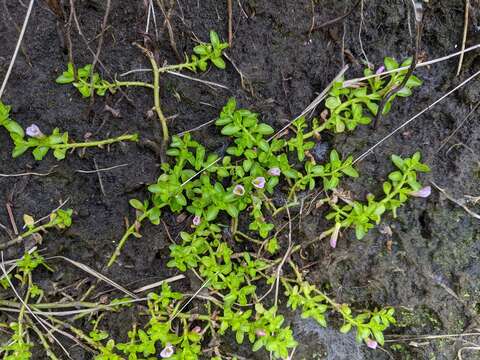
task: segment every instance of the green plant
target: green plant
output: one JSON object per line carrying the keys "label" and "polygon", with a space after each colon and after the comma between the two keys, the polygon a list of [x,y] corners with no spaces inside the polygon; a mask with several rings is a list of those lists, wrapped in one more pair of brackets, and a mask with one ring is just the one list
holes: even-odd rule
{"label": "green plant", "polygon": [[159,88],[159,84],[160,74],[170,71],[179,71],[185,69],[195,72],[198,70],[202,71],[206,71],[209,63],[220,69],[225,69],[226,65],[222,56],[224,51],[229,45],[221,42],[216,31],[210,31],[210,43],[202,43],[194,47],[193,51],[195,55],[187,56],[184,63],[159,67],[158,66],[154,56],[149,50],[142,48],[149,60],[151,64],[153,75],[153,83],[137,81],[120,81],[116,80],[111,82],[101,78],[100,74],[94,72],[91,63],[75,70],[74,64],[68,62],[67,69],[55,80],[59,84],[72,84],[81,94],[84,98],[88,98],[92,96],[94,92],[99,96],[103,96],[108,92],[114,94],[119,88],[132,86],[149,88],[153,90],[155,109],[161,123],[165,142],[169,139],[168,129],[165,116],[161,110]]}
{"label": "green plant", "polygon": [[337,234],[341,228],[354,227],[357,239],[362,239],[370,229],[380,222],[382,215],[387,211],[391,211],[396,218],[396,210],[406,202],[410,196],[428,196],[431,188],[427,187],[423,192],[418,192],[422,189],[422,185],[417,181],[417,172],[428,172],[430,167],[420,162],[421,156],[417,151],[412,157],[403,159],[397,155],[392,155],[392,161],[398,169],[388,175],[388,181],[383,183],[383,187],[384,197],[377,201],[372,193],[367,196],[367,203],[363,204],[357,201],[352,201],[343,206],[335,204],[331,204],[334,211],[327,215],[327,219],[335,221],[335,226],[322,234],[322,237],[331,234]]}
{"label": "green plant", "polygon": [[[300,191],[313,190],[319,182],[326,192],[335,191],[344,175],[353,178],[360,176],[353,166],[353,156],[342,159],[336,150],[332,150],[326,162],[321,165],[308,154],[316,144],[313,140],[305,140],[306,127],[304,118],[296,121],[296,133],[288,139],[266,139],[274,132],[270,126],[259,122],[258,115],[244,109],[237,109],[235,100],[229,99],[216,122],[223,135],[231,139],[223,157],[218,154],[209,154],[206,148],[187,134],[182,137],[174,136],[167,154],[173,158],[173,165],[162,163],[162,172],[157,181],[148,187],[151,196],[149,200],[132,199],[130,203],[137,213],[135,222],[129,228],[122,239],[122,245],[130,235],[141,237],[139,230],[142,222],[147,219],[158,225],[162,211],[185,212],[192,214],[191,231],[180,231],[180,241],[170,246],[170,259],[167,265],[183,271],[194,270],[215,297],[208,301],[208,315],[196,315],[194,319],[200,319],[208,324],[203,329],[210,329],[212,337],[232,331],[240,344],[248,337],[254,351],[264,348],[275,358],[288,358],[288,350],[296,346],[291,329],[282,325],[285,321],[275,305],[266,311],[257,294],[258,284],[271,285],[279,281],[283,284],[288,301],[287,306],[301,309],[303,317],[312,317],[322,326],[326,326],[326,313],[338,314],[344,322],[341,331],[346,333],[355,328],[358,340],[372,347],[383,343],[383,332],[395,321],[393,308],[356,312],[345,304],[340,304],[304,280],[297,267],[292,261],[288,261],[296,276],[294,280],[273,271],[285,261],[271,256],[279,250],[278,238],[270,234],[275,225],[274,218],[282,209],[276,207],[270,196],[278,194],[277,186],[282,183],[289,187],[289,199],[296,199]],[[393,211],[405,200],[402,195],[419,189],[416,172],[428,170],[420,161],[419,154],[409,159],[393,158],[402,173],[401,180],[396,174],[390,175],[392,190],[382,204]],[[132,342],[120,347],[152,356],[157,340],[153,341],[149,331],[139,330],[131,334]],[[170,345],[174,354],[180,353],[176,346],[188,340],[188,332],[182,329],[184,340],[168,337],[172,328],[170,322],[160,322],[164,340],[162,344],[166,350]],[[235,246],[229,241],[230,237],[239,241],[251,241],[254,252],[243,251],[237,252]],[[242,214],[248,211],[251,217],[244,225],[254,234],[244,234],[238,229]],[[221,315],[212,317],[210,306],[220,307]],[[328,234],[337,233],[346,223],[339,222]],[[172,319],[170,315],[154,316],[158,310],[151,312],[152,318]],[[108,265],[113,264],[120,251],[118,246]],[[304,164],[291,164],[292,154]],[[220,222],[230,218],[230,229]],[[290,248],[291,254],[299,250],[300,245]],[[335,212],[338,206],[330,200],[330,205]],[[285,203],[283,209],[290,207],[292,203]],[[175,316],[185,316],[173,310]],[[328,197],[321,202],[329,203]],[[254,238],[257,233],[261,240]]]}
{"label": "green plant", "polygon": [[7,130],[14,144],[14,148],[12,152],[12,157],[16,158],[31,149],[35,160],[40,161],[47,155],[48,151],[53,151],[54,157],[58,160],[62,160],[65,158],[67,151],[79,148],[96,147],[101,147],[110,144],[127,141],[132,141],[136,142],[138,139],[138,134],[124,135],[104,140],[75,143],[77,142],[69,142],[69,137],[67,132],[61,132],[57,127],[53,131],[51,135],[44,135],[37,125],[33,124],[25,130],[15,121],[10,118],[11,107],[0,102],[0,126]]}
{"label": "green plant", "polygon": [[[203,282],[200,290],[193,296],[174,291],[164,282],[160,292],[149,294],[146,299],[114,299],[108,304],[77,302],[57,304],[41,303],[44,291],[32,281],[32,272],[45,262],[38,253],[27,254],[17,262],[16,276],[2,276],[1,283],[7,290],[15,280],[25,287],[23,303],[0,299],[1,306],[13,308],[20,313],[17,321],[8,328],[12,334],[10,343],[0,348],[10,358],[30,359],[31,345],[28,335],[32,329],[37,335],[51,360],[58,359],[25,311],[27,303],[35,311],[67,307],[78,308],[77,319],[88,314],[99,314],[86,333],[69,323],[47,315],[49,321],[68,330],[76,337],[96,351],[95,360],[153,360],[159,357],[180,360],[196,360],[208,356],[213,360],[227,359],[220,350],[221,336],[233,334],[238,343],[251,342],[253,351],[269,351],[271,359],[287,359],[297,345],[292,331],[279,311],[282,302],[292,310],[300,310],[302,318],[312,318],[322,327],[334,316],[341,321],[340,332],[345,333],[355,329],[357,341],[373,348],[384,343],[384,331],[395,322],[393,307],[370,310],[359,310],[338,302],[324,291],[306,281],[300,266],[293,262],[302,246],[292,243],[290,208],[304,204],[308,192],[320,186],[327,196],[317,202],[333,209],[326,217],[335,223],[320,237],[330,236],[334,248],[341,228],[355,227],[357,237],[362,238],[379,220],[386,211],[393,213],[412,196],[427,197],[430,192],[429,186],[422,188],[416,173],[428,171],[428,166],[421,163],[419,153],[404,159],[394,155],[392,160],[398,170],[391,172],[383,186],[384,195],[379,201],[372,195],[367,195],[367,205],[341,195],[338,188],[343,177],[358,178],[352,156],[343,157],[333,148],[324,161],[313,156],[322,130],[343,131],[367,122],[364,107],[372,113],[386,88],[392,88],[401,81],[403,73],[391,75],[387,83],[383,79],[375,78],[366,86],[367,90],[345,92],[339,84],[335,85],[326,104],[332,111],[322,124],[314,119],[310,128],[304,117],[294,121],[294,131],[284,138],[270,137],[274,131],[272,127],[259,121],[257,114],[245,109],[238,109],[234,98],[228,101],[216,122],[228,146],[223,153],[212,153],[189,135],[174,136],[167,152],[173,162],[161,164],[161,173],[156,182],[148,186],[149,200],[130,199],[130,204],[135,210],[135,220],[126,230],[108,264],[112,266],[129,236],[141,237],[140,230],[145,219],[158,226],[163,211],[191,214],[190,228],[184,229],[170,247],[170,259],[166,265],[184,272],[190,270]],[[145,318],[129,329],[125,342],[117,342],[101,325],[102,311],[117,311],[138,301],[145,301],[147,305],[139,308]],[[175,69],[205,70],[208,60],[221,69],[225,65],[220,55],[224,47],[214,36],[209,44],[203,44],[193,50],[196,54]],[[61,81],[73,83],[84,94],[92,88],[101,95],[108,91],[115,91],[117,87],[91,74],[91,68],[82,69],[78,80],[72,67]],[[27,237],[53,227],[64,228],[71,225],[71,210],[53,212],[45,225],[38,226],[30,215],[23,216],[28,231],[19,237]],[[7,116],[1,125],[18,136],[19,128]],[[283,246],[281,231],[289,228],[288,247]],[[287,225],[276,216],[283,211],[289,211]],[[157,86],[159,70],[153,60],[152,65]],[[387,67],[397,66],[389,59],[385,59]],[[408,89],[418,86],[414,77]],[[284,290],[285,298],[279,291],[280,283]],[[408,91],[402,90],[400,94],[407,95]]]}
{"label": "green plant", "polygon": [[344,322],[339,332],[347,333],[352,329],[356,329],[356,338],[357,342],[363,341],[370,346],[372,341],[376,341],[381,345],[385,344],[383,333],[391,324],[395,324],[394,313],[394,308],[389,307],[371,312],[367,311],[354,315],[350,306],[346,304],[338,304],[333,300],[314,286],[303,280],[298,268],[291,261],[290,264],[295,273],[297,278],[293,287],[285,278],[282,282],[285,289],[285,294],[288,298],[287,306],[295,310],[300,307],[302,318],[313,318],[323,327],[327,326],[325,315],[329,309],[342,316]]}
{"label": "green plant", "polygon": [[[369,124],[372,120],[371,115],[376,116],[380,102],[395,88],[400,86],[408,70],[404,70],[391,73],[385,77],[379,76],[368,79],[368,85],[352,87],[344,87],[344,83],[343,79],[333,84],[325,103],[325,105],[329,112],[328,117],[323,123],[316,121],[313,126],[313,130],[306,135],[307,138],[324,130],[330,130],[336,133],[341,133],[345,131],[352,131],[359,125],[364,125]],[[382,114],[386,114],[390,111],[393,101],[397,97],[407,97],[412,95],[412,89],[421,85],[422,81],[417,76],[411,76],[408,80],[404,87],[388,100],[383,109]],[[393,58],[386,57],[384,61],[385,67],[388,71],[398,69],[399,65]],[[365,76],[369,76],[374,74],[373,70],[366,68],[364,72]],[[411,65],[411,57],[400,65],[402,67]],[[382,66],[380,72],[384,71]]]}
{"label": "green plant", "polygon": [[[269,125],[259,122],[258,115],[245,109],[237,109],[235,99],[230,99],[222,110],[216,123],[221,129],[222,134],[233,139],[233,144],[226,149],[227,155],[222,158],[217,154],[208,154],[205,147],[192,139],[188,133],[182,137],[172,136],[171,148],[166,153],[174,159],[174,166],[164,162],[161,166],[163,172],[155,183],[147,188],[152,195],[150,201],[131,200],[131,205],[136,209],[137,215],[135,222],[128,229],[120,241],[108,264],[112,265],[129,236],[141,237],[138,231],[141,222],[148,218],[154,224],[158,224],[162,209],[167,208],[175,214],[185,210],[194,216],[194,222],[214,222],[222,212],[232,218],[232,228],[236,234],[239,214],[249,207],[252,220],[248,229],[255,231],[263,238],[267,238],[274,225],[267,220],[266,210],[275,211],[269,195],[273,193],[282,176],[289,182],[295,181],[291,191],[291,198],[297,191],[304,190],[308,187],[313,190],[318,178],[329,190],[338,185],[340,178],[344,175],[356,177],[358,175],[352,166],[352,156],[343,161],[335,150],[331,152],[330,161],[323,165],[314,164],[311,160],[305,162],[306,173],[302,174],[288,159],[289,152],[294,151],[299,154],[298,144],[292,144],[282,139],[267,140],[267,136],[272,134],[273,130]],[[201,170],[201,174],[195,176]]]}
{"label": "green plant", "polygon": [[73,210],[71,209],[65,210],[57,209],[48,216],[47,219],[40,219],[49,221],[39,224],[29,215],[25,213],[24,218],[25,225],[28,230],[9,241],[3,244],[0,244],[0,250],[16,244],[20,243],[24,240],[31,236],[35,238],[39,242],[41,242],[41,237],[40,233],[46,231],[51,228],[64,229],[70,227],[72,222],[71,217]]}

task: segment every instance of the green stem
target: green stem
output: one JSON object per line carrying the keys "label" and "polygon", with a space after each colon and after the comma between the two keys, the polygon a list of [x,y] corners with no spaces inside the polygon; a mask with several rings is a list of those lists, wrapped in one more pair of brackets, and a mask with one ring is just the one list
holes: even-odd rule
{"label": "green stem", "polygon": [[111,256],[107,264],[107,268],[108,267],[112,266],[120,254],[128,238],[137,231],[137,226],[150,215],[150,212],[155,208],[151,208],[151,209],[144,212],[141,216],[137,218],[134,222],[127,230],[119,242],[114,252]]}
{"label": "green stem", "polygon": [[237,231],[234,233],[234,237],[235,236],[239,235],[245,239],[246,239],[254,243],[262,245],[263,241],[257,240],[239,231]]}
{"label": "green stem", "polygon": [[153,87],[154,95],[154,106],[162,126],[163,136],[164,142],[167,143],[169,139],[169,134],[168,130],[167,121],[161,109],[160,100],[160,71],[156,62],[152,54],[148,53],[148,56],[151,63],[154,79]]}
{"label": "green stem", "polygon": [[128,87],[132,86],[141,87],[147,87],[151,89],[154,89],[154,85],[148,83],[137,81],[115,81],[112,85],[115,87]]}
{"label": "green stem", "polygon": [[58,144],[50,145],[50,148],[54,149],[59,148],[67,148],[65,149],[74,148],[97,147],[124,141],[138,141],[138,134],[133,134],[131,135],[124,135],[114,138],[107,139],[103,140],[86,142],[76,143]]}

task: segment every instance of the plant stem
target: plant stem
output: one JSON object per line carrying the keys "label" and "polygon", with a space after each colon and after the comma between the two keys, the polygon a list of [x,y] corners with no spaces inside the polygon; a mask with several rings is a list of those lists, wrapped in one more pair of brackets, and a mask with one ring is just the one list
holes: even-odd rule
{"label": "plant stem", "polygon": [[132,86],[143,87],[147,87],[153,89],[154,89],[154,85],[148,83],[137,81],[116,81],[112,84],[116,87],[128,87]]}
{"label": "plant stem", "polygon": [[107,268],[108,267],[112,266],[120,254],[128,238],[137,231],[137,228],[142,222],[144,220],[150,215],[150,212],[155,208],[151,208],[151,209],[144,212],[141,216],[136,219],[132,225],[128,228],[119,242],[114,252],[111,256],[107,264]]}
{"label": "plant stem", "polygon": [[154,79],[153,87],[154,95],[154,106],[162,126],[163,136],[164,142],[167,143],[169,139],[169,134],[168,130],[167,121],[161,109],[160,102],[160,71],[152,53],[148,52],[147,55],[150,61],[152,68]]}
{"label": "plant stem", "polygon": [[76,143],[60,144],[49,145],[52,149],[61,148],[77,148],[94,147],[98,147],[119,142],[126,141],[134,141],[134,142],[138,141],[138,134],[133,134],[129,135],[124,135],[114,138],[96,141]]}

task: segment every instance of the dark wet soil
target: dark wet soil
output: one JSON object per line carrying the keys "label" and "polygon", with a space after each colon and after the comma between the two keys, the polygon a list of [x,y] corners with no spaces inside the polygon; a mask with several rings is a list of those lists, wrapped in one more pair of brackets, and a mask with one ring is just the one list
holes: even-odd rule
{"label": "dark wet soil", "polygon": [[[13,105],[13,117],[25,127],[34,122],[47,132],[57,126],[79,141],[89,135],[99,138],[137,131],[143,140],[139,145],[130,143],[72,154],[59,163],[50,156],[38,163],[29,155],[12,160],[9,136],[0,130],[0,174],[53,171],[49,176],[0,177],[0,223],[11,227],[5,204],[10,202],[18,227],[25,212],[38,218],[47,214],[64,199],[75,210],[74,225],[62,234],[48,233],[42,245],[46,256],[62,255],[101,270],[124,231],[124,218],[134,216],[127,200],[147,197],[144,187],[158,176],[160,159],[144,140],[159,141],[161,132],[156,120],[146,116],[152,104],[147,90],[131,89],[122,94],[96,99],[92,106],[71,88],[54,84],[67,61],[61,25],[43,0],[35,5],[22,48],[2,101]],[[478,325],[478,311],[480,307],[480,223],[436,189],[429,199],[413,200],[400,210],[396,219],[387,216],[382,225],[390,227],[392,236],[374,230],[361,242],[350,232],[345,233],[334,252],[325,241],[309,248],[306,254],[310,266],[309,280],[321,285],[329,282],[337,299],[361,308],[389,305],[397,307],[399,325],[391,330],[391,335],[435,335],[474,332]],[[347,12],[356,1],[318,0],[241,0],[234,3],[234,44],[227,54],[245,78],[244,88],[238,72],[229,62],[226,71],[210,70],[200,78],[226,85],[229,91],[166,75],[162,80],[162,99],[165,115],[174,117],[168,123],[173,134],[190,129],[213,119],[229,97],[235,96],[241,105],[261,113],[263,119],[277,129],[301,112],[328,84],[345,64],[349,65],[347,77],[358,77],[362,72],[364,58],[359,40],[360,5],[346,19],[309,34],[313,19],[316,26]],[[391,154],[409,155],[419,149],[433,171],[422,180],[432,181],[456,199],[464,200],[464,195],[480,196],[480,130],[477,112],[443,145],[480,98],[479,80],[474,80],[384,143],[358,166],[362,177],[347,187],[360,200],[369,192],[375,193],[392,167],[388,159]],[[424,339],[387,344],[386,351],[368,351],[334,329],[321,329],[312,322],[290,317],[300,345],[294,358],[303,359],[455,359],[460,348],[474,344],[478,338]],[[478,69],[479,63],[475,53],[466,55],[462,73],[456,78],[457,59],[417,70],[424,83],[410,98],[399,100],[376,130],[366,126],[351,134],[333,137],[331,146],[343,153],[358,155]],[[386,55],[401,59],[411,55],[414,33],[410,1],[374,0],[364,2],[362,38],[364,54],[378,67]],[[106,79],[129,70],[148,67],[148,62],[133,42],[142,42],[147,17],[143,1],[114,0],[100,58]],[[146,226],[142,229],[143,238],[129,241],[115,266],[105,274],[131,289],[176,274],[165,267],[169,243],[164,226]],[[428,60],[459,50],[463,30],[464,0],[424,1],[424,28],[420,54]],[[227,36],[226,1],[172,0],[172,25],[178,52],[190,52],[195,36],[206,41],[209,29],[216,29],[224,40]],[[102,0],[76,1],[77,15],[85,40],[72,25],[73,53],[78,66],[90,62],[105,11]],[[11,1],[0,12],[0,80],[4,77],[26,9],[20,1]],[[89,276],[54,259],[56,273],[40,272],[37,279],[45,288],[55,290],[78,282]],[[157,12],[158,40],[153,29],[149,30],[161,61],[176,62],[161,13]],[[303,219],[296,241],[314,239],[325,225],[318,213]],[[222,145],[215,127],[206,127],[192,134],[214,150]],[[112,336],[124,337],[134,315],[128,312],[110,323]],[[480,40],[478,12],[472,9],[468,46]],[[168,214],[163,219],[171,234],[176,235],[184,225]],[[95,175],[77,172],[123,164],[129,165]],[[87,289],[90,281],[67,292],[75,298]],[[478,350],[463,351],[463,359],[480,359]],[[15,258],[25,249],[10,248],[4,258]],[[103,110],[106,104],[120,111],[120,119]],[[130,77],[148,81],[149,73],[136,73]],[[265,354],[242,353],[246,358],[261,359]],[[91,358],[77,349],[75,359]],[[180,287],[195,287],[186,280]],[[9,239],[2,231],[0,241]]]}

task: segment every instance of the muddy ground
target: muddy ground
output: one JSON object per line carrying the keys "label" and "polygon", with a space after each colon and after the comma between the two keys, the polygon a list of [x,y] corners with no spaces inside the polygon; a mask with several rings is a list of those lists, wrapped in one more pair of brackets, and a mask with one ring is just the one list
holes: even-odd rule
{"label": "muddy ground", "polygon": [[[325,241],[309,248],[307,255],[310,266],[309,280],[319,284],[331,283],[334,296],[359,308],[392,305],[397,308],[399,324],[388,332],[392,335],[434,335],[476,332],[480,307],[480,230],[478,221],[435,189],[430,199],[414,199],[399,211],[397,220],[387,216],[383,224],[391,227],[391,237],[373,229],[363,241],[356,241],[352,232],[345,232],[334,252]],[[350,67],[346,76],[352,78],[361,75],[363,58],[358,35],[361,18],[360,5],[344,20],[309,34],[313,16],[316,25],[344,14],[357,1],[317,0],[233,0],[234,42],[227,54],[246,78],[246,89],[242,87],[239,74],[229,62],[226,71],[211,70],[200,78],[226,85],[229,91],[166,75],[162,81],[163,110],[167,116],[177,116],[168,123],[173,134],[196,127],[215,117],[228,98],[234,95],[242,106],[258,111],[264,120],[277,129],[301,112],[347,63]],[[134,216],[127,200],[147,197],[144,185],[156,181],[160,160],[154,150],[142,143],[115,145],[108,150],[90,149],[58,163],[51,155],[37,163],[29,154],[13,160],[8,135],[0,130],[0,174],[53,171],[49,176],[0,177],[0,223],[11,227],[5,204],[10,202],[18,226],[25,212],[38,218],[47,214],[64,199],[75,212],[73,226],[62,234],[50,232],[42,243],[46,256],[63,255],[100,270],[124,232],[124,218]],[[96,99],[92,107],[73,88],[56,85],[54,81],[68,62],[60,24],[42,0],[35,5],[21,51],[2,100],[13,106],[13,117],[24,126],[35,123],[47,131],[59,127],[78,140],[90,133],[97,139],[128,132],[138,132],[142,138],[157,141],[161,133],[157,121],[146,116],[152,100],[147,90],[127,89],[129,101],[120,94]],[[463,199],[464,195],[479,196],[480,158],[480,130],[477,112],[441,147],[480,98],[480,82],[477,78],[380,146],[374,153],[358,165],[362,178],[347,186],[360,200],[369,192],[376,192],[392,167],[388,159],[391,154],[408,155],[419,149],[433,171],[421,179],[434,182],[454,198]],[[342,335],[332,327],[325,330],[292,314],[290,319],[300,344],[295,359],[455,359],[460,348],[476,344],[477,337],[405,341],[373,351],[357,345],[352,336]],[[480,68],[476,52],[466,55],[462,73],[456,77],[457,58],[416,71],[425,84],[409,98],[399,100],[376,130],[366,125],[347,135],[333,137],[330,144],[344,154],[359,154]],[[364,1],[362,43],[367,59],[378,67],[386,55],[401,59],[411,55],[414,33],[410,1],[390,0]],[[100,58],[107,78],[129,70],[148,67],[148,61],[132,43],[142,41],[146,22],[144,1],[114,0]],[[116,264],[106,274],[120,283],[133,288],[177,274],[165,268],[169,245],[164,226],[144,226],[142,239],[129,241]],[[172,0],[172,26],[179,53],[191,51],[194,36],[206,41],[209,29],[216,29],[224,40],[227,36],[226,2],[213,0]],[[462,43],[464,0],[432,0],[424,3],[425,13],[421,52],[424,59],[434,59],[456,51]],[[90,63],[100,29],[105,9],[102,0],[76,0],[77,14],[86,42],[72,26],[73,53],[77,64]],[[0,79],[4,78],[26,9],[19,0],[2,1],[0,13]],[[56,273],[40,272],[35,280],[50,292],[81,281],[86,275],[54,259]],[[157,8],[158,42],[151,30],[161,61],[176,62],[161,15]],[[317,213],[306,218],[294,236],[297,242],[312,240],[326,226]],[[214,150],[222,145],[216,129],[211,125],[192,134]],[[119,319],[110,321],[112,336],[124,337],[134,313],[126,313]],[[480,41],[480,16],[472,9],[467,46]],[[164,222],[174,236],[184,226],[166,213]],[[119,165],[129,164],[100,174],[103,191],[97,175],[76,172]],[[249,359],[265,359],[265,353],[252,354],[232,344],[232,350]],[[88,282],[67,291],[71,296],[80,296],[89,286]],[[480,351],[463,351],[463,359],[480,359]],[[9,248],[4,257],[16,258],[24,248]],[[92,356],[72,347],[75,359],[88,359]],[[105,104],[120,110],[120,119],[104,110]],[[187,280],[178,285],[183,289],[196,286]],[[148,80],[149,74],[137,73],[132,78]],[[0,232],[1,242],[9,238]],[[39,350],[37,359],[45,358]]]}

